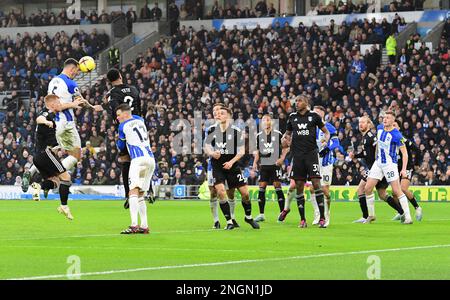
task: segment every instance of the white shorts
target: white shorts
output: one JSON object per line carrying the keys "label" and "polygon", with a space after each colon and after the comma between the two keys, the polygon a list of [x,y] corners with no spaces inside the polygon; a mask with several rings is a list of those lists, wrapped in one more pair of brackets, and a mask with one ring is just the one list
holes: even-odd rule
{"label": "white shorts", "polygon": [[141,157],[135,158],[131,160],[129,174],[129,186],[130,190],[135,188],[139,188],[143,192],[148,191],[150,187],[151,181],[155,168],[155,159],[151,157],[147,156],[143,156]]}
{"label": "white shorts", "polygon": [[369,172],[369,173],[368,177],[380,180],[382,180],[385,176],[388,183],[392,182],[399,179],[399,175],[398,168],[396,164],[380,164],[377,162],[375,162]]}
{"label": "white shorts", "polygon": [[324,166],[320,165],[321,183],[322,187],[324,185],[331,186],[333,174],[333,165]]}
{"label": "white shorts", "polygon": [[56,138],[59,146],[65,150],[70,151],[76,149],[81,148],[81,142],[79,134],[77,130],[75,122],[71,121],[70,122],[63,121],[59,122],[56,122]]}

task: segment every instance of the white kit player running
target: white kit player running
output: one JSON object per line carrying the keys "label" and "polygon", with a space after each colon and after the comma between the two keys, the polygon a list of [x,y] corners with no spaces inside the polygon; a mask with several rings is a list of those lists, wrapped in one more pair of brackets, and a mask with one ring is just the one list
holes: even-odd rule
{"label": "white kit player running", "polygon": [[[147,217],[147,209],[146,202],[144,198],[144,193],[148,191],[155,168],[155,161],[154,156],[150,148],[147,129],[143,118],[139,116],[131,114],[131,107],[127,104],[122,104],[117,107],[116,113],[119,124],[119,138],[117,142],[118,149],[122,151],[127,147],[131,159],[129,177],[130,184],[129,201],[129,206],[131,218],[131,226],[121,232],[121,234],[148,234],[149,232]],[[138,226],[138,214],[142,223]]]}
{"label": "white kit player running", "polygon": [[[81,142],[79,134],[77,130],[75,114],[73,110],[81,104],[83,105],[86,101],[81,96],[77,83],[73,79],[79,74],[79,65],[77,60],[70,58],[64,62],[64,67],[60,75],[53,78],[50,82],[48,88],[48,94],[52,94],[59,97],[61,104],[61,111],[55,114],[56,132],[56,138],[60,147],[67,151],[68,155],[62,162],[65,169],[69,171],[73,169],[81,157]],[[33,166],[30,170],[25,172],[22,185],[23,192],[26,192],[33,176],[38,170]],[[81,101],[76,103],[74,99]]]}
{"label": "white kit player running", "polygon": [[377,183],[385,177],[387,181],[392,187],[393,194],[397,197],[404,212],[404,224],[412,224],[412,222],[407,197],[403,192],[400,185],[399,178],[399,174],[397,162],[397,150],[399,149],[402,154],[402,166],[400,175],[406,176],[408,160],[408,155],[407,150],[403,142],[403,137],[399,130],[394,127],[395,115],[391,110],[384,113],[383,121],[383,125],[378,125],[377,130],[376,160],[370,170],[367,182],[365,187],[365,191],[369,215],[365,223],[369,223],[376,220],[375,214],[374,197],[373,190]]}

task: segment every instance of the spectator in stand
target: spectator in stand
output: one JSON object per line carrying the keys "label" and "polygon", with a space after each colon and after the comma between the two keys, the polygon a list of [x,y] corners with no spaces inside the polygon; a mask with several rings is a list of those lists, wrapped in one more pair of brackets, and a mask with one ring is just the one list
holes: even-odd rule
{"label": "spectator in stand", "polygon": [[145,5],[141,8],[140,15],[140,19],[143,20],[150,20],[152,17],[151,11],[149,7],[148,6],[148,0],[146,0],[145,3]]}
{"label": "spectator in stand", "polygon": [[130,34],[132,33],[132,29],[133,23],[137,21],[137,15],[135,11],[134,11],[132,7],[131,6],[126,14],[126,20],[128,32],[128,34]]}
{"label": "spectator in stand", "polygon": [[[124,81],[139,87],[141,106],[149,131],[149,140],[160,170],[155,174],[161,178],[167,172],[171,181],[177,183],[200,183],[206,166],[204,155],[186,155],[186,151],[177,154],[173,148],[173,134],[168,125],[178,118],[193,123],[195,110],[201,112],[204,119],[212,119],[210,112],[214,103],[221,102],[230,107],[240,127],[249,121],[258,123],[263,114],[269,113],[279,120],[279,129],[285,131],[287,117],[295,108],[294,97],[302,93],[309,97],[312,105],[320,104],[327,108],[325,119],[336,127],[342,145],[337,151],[336,172],[340,172],[341,184],[351,184],[360,170],[357,162],[348,162],[345,157],[349,149],[358,148],[361,140],[358,128],[358,116],[368,115],[376,124],[380,122],[379,113],[390,108],[398,112],[397,118],[403,121],[402,133],[416,144],[418,149],[411,158],[416,170],[416,181],[423,184],[433,176],[431,183],[436,184],[447,179],[441,157],[450,162],[448,146],[450,142],[449,119],[449,107],[450,67],[448,63],[449,47],[444,35],[435,54],[422,46],[418,49],[407,46],[404,51],[409,60],[401,65],[366,64],[366,69],[361,69],[359,84],[348,87],[345,83],[354,60],[361,60],[358,48],[366,33],[382,25],[374,21],[359,20],[354,23],[342,23],[322,29],[315,25],[308,27],[302,24],[294,28],[286,24],[274,24],[272,28],[205,30],[196,31],[183,26],[175,32],[170,41],[161,41],[131,61],[120,66]],[[38,78],[36,89],[37,98],[31,100],[29,110],[21,103],[17,113],[6,113],[0,121],[0,179],[2,184],[8,169],[14,177],[21,174],[27,162],[26,153],[33,153],[33,135],[26,132],[34,132],[36,112],[41,112],[48,79]],[[12,37],[0,39],[0,46],[7,51],[6,59],[1,59],[0,89],[10,90],[15,86],[19,87],[26,79],[11,74],[17,63],[33,71],[35,66],[48,71],[46,61],[38,63],[35,51],[48,51],[49,59],[61,62],[67,54],[72,37],[84,42],[84,34],[80,31],[71,37],[62,32],[38,46],[36,40],[48,39],[42,34],[36,39],[26,34],[18,36],[18,47]],[[101,149],[97,153],[83,152],[81,169],[77,166],[75,181],[91,184],[101,170],[106,178],[117,161],[117,152],[114,141],[114,130],[110,128],[112,120],[105,115],[82,109],[74,111],[83,133],[82,143],[98,141]],[[100,79],[89,88],[82,91],[83,96],[94,104],[100,104],[111,85],[104,79]],[[247,155],[241,161],[249,177],[252,158]],[[361,34],[355,36],[352,42],[348,39],[350,31],[361,24]],[[13,58],[22,55],[23,61]]]}
{"label": "spectator in stand", "polygon": [[162,10],[158,7],[158,3],[156,2],[155,1],[154,8],[151,10],[150,15],[150,19],[153,20],[159,21],[161,19],[162,15]]}
{"label": "spectator in stand", "polygon": [[258,2],[255,7],[256,16],[259,17],[267,16],[268,11],[267,9],[267,5],[265,0],[262,0]]}

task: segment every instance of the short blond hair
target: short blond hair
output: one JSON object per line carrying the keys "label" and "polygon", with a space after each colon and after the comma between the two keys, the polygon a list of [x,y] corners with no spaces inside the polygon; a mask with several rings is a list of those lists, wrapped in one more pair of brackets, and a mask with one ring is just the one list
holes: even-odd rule
{"label": "short blond hair", "polygon": [[44,101],[46,103],[53,102],[51,101],[59,100],[59,97],[57,95],[51,94],[47,94],[49,95],[45,96]]}

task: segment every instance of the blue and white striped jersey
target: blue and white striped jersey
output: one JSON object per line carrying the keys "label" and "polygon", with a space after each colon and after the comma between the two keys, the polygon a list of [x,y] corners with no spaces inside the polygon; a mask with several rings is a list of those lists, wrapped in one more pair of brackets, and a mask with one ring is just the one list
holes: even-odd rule
{"label": "blue and white striped jersey", "polygon": [[377,162],[383,164],[397,164],[398,160],[397,156],[398,148],[404,145],[403,138],[402,134],[398,130],[394,128],[394,129],[390,131],[386,131],[383,125],[378,125],[377,128]]}
{"label": "blue and white striped jersey", "polygon": [[[328,142],[327,147],[331,150],[322,158],[321,165],[324,166],[333,165],[336,159],[335,156],[334,149],[338,148],[340,144],[337,135],[337,131],[335,127],[331,124],[327,122],[326,121],[325,125],[328,130],[330,134],[330,138]],[[318,127],[316,130],[316,141],[319,152],[324,149],[323,148],[321,142],[325,135]]]}
{"label": "blue and white striped jersey", "polygon": [[[64,74],[60,74],[52,79],[49,84],[48,89],[48,94],[52,94],[57,95],[60,99],[61,103],[68,103],[72,102],[75,95],[80,93],[77,83]],[[64,121],[74,121],[75,117],[73,109],[67,109],[55,114],[55,122]]]}
{"label": "blue and white striped jersey", "polygon": [[119,125],[119,139],[117,145],[120,150],[124,150],[127,146],[130,157],[132,160],[136,158],[145,156],[154,157],[149,144],[148,135],[147,129],[143,118],[133,114],[133,118],[128,120],[124,122]]}

